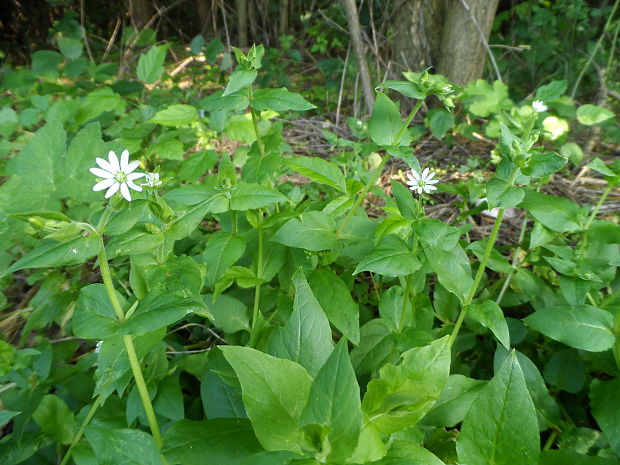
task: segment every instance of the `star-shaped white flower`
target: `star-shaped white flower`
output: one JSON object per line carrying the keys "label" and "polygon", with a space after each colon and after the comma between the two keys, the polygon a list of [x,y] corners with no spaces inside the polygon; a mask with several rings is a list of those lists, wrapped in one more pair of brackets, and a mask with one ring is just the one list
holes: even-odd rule
{"label": "star-shaped white flower", "polygon": [[425,168],[420,175],[417,171],[412,169],[411,173],[407,173],[407,177],[410,179],[405,183],[410,186],[409,189],[420,194],[425,193],[430,194],[432,191],[438,189],[433,185],[439,182],[438,180],[434,180],[435,172],[431,172],[429,168]]}
{"label": "star-shaped white flower", "polygon": [[130,188],[137,191],[143,191],[142,187],[132,182],[145,176],[145,173],[133,172],[139,165],[139,161],[129,162],[129,150],[124,150],[121,155],[120,164],[116,154],[112,151],[109,152],[108,161],[98,157],[96,161],[100,168],[91,168],[90,172],[96,176],[104,179],[93,186],[93,191],[100,191],[108,188],[104,198],[109,198],[115,194],[120,188],[120,192],[127,201],[131,201]]}
{"label": "star-shaped white flower", "polygon": [[536,100],[532,102],[532,107],[535,112],[540,113],[546,111],[548,108],[546,104],[542,101],[540,100]]}

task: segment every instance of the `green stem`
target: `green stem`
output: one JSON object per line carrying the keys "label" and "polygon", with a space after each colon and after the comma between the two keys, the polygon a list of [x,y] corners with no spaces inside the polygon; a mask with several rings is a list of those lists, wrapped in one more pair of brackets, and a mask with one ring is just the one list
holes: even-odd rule
{"label": "green stem", "polygon": [[549,450],[553,445],[558,434],[558,431],[554,429],[555,430],[552,430],[543,448],[543,450]]}
{"label": "green stem", "polygon": [[405,131],[419,110],[422,105],[424,101],[424,99],[419,99],[413,109],[411,111],[406,120],[404,124],[400,130],[397,136],[396,141],[394,145],[397,145]]}
{"label": "green stem", "polygon": [[584,228],[587,231],[589,228],[594,219],[597,215],[600,208],[604,202],[611,191],[612,190],[612,186],[608,185],[603,192],[598,202],[591,213],[588,219]]}
{"label": "green stem", "polygon": [[[369,191],[376,183],[385,165],[391,156],[387,152],[374,173],[368,181],[361,192],[350,210],[338,229],[337,233],[339,236],[348,224],[357,209],[361,205]],[[408,116],[405,122],[401,128],[398,134],[394,145],[397,145],[405,131],[417,113],[424,101],[425,100],[418,100],[418,101]]]}
{"label": "green stem", "polygon": [[[159,427],[146,385],[136,353],[131,335],[124,335],[123,340],[132,370],[133,375],[148,421],[152,434],[158,448],[161,448],[163,443]],[[113,284],[105,251],[105,247],[102,240],[102,247],[99,256],[99,262],[103,281],[108,295],[114,311],[120,323],[124,322],[125,316],[119,301]]]}
{"label": "green stem", "polygon": [[512,269],[506,277],[502,287],[498,296],[496,300],[497,305],[499,305],[510,283],[511,279],[514,274],[521,250],[521,248],[524,238],[527,227],[527,212],[523,219],[522,223],[517,247],[515,250],[512,261]]}
{"label": "green stem", "polygon": [[[412,274],[406,275],[406,281],[404,293],[403,307],[400,320],[400,331],[404,330],[405,324],[405,319],[409,308],[413,308],[411,300],[412,278]],[[414,324],[413,318],[412,314],[412,324]]]}
{"label": "green stem", "polygon": [[[477,289],[485,272],[487,263],[489,259],[498,234],[505,211],[505,208],[501,208],[499,211],[494,223],[492,231],[487,243],[483,256],[481,260],[471,288],[463,303],[462,308],[460,312],[454,328],[450,337],[450,345],[453,345],[469,308],[476,294]],[[509,187],[513,185],[520,169],[515,166],[512,171],[508,182]]]}
{"label": "green stem", "polygon": [[142,372],[135,349],[131,335],[124,335],[123,340],[131,366],[134,378],[147,418],[152,434],[158,449],[161,449],[163,442],[161,434],[154,410]]}
{"label": "green stem", "polygon": [[[259,150],[260,156],[263,157],[266,155],[265,150],[261,136],[259,132],[258,123],[258,118],[254,109],[250,106],[250,110],[253,126],[255,133]],[[253,98],[253,94],[252,87],[251,84],[248,88],[248,97],[251,105]]]}
{"label": "green stem", "polygon": [[[262,213],[260,209],[258,211],[258,245],[257,268],[256,272],[257,278],[262,279],[263,257],[263,244],[262,221]],[[256,323],[258,318],[259,313],[260,297],[261,283],[257,283],[255,287],[255,295],[254,302],[252,323],[251,328],[254,329]]]}
{"label": "green stem", "polygon": [[80,441],[83,434],[85,428],[89,424],[96,412],[100,405],[100,398],[97,396],[82,424],[75,435],[60,464],[61,465],[66,465],[71,457],[72,451],[75,445]]}

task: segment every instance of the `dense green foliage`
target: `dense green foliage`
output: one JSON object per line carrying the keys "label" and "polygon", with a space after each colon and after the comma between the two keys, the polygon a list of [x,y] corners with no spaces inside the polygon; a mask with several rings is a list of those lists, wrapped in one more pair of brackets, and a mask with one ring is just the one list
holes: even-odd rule
{"label": "dense green foliage", "polygon": [[[585,156],[573,136],[594,129],[611,145],[619,140],[616,115],[604,106],[575,103],[563,75],[543,83],[526,100],[514,100],[506,83],[478,80],[460,90],[438,74],[407,72],[403,79],[382,82],[369,121],[349,117],[350,138],[323,131],[334,155],[325,159],[311,152],[295,156],[282,130],[299,112],[318,112],[310,92],[298,93],[276,85],[277,53],[260,46],[226,52],[220,40],[191,42],[192,56],[204,57],[205,67],[172,76],[167,44],[147,45],[129,70],[85,59],[79,34],[58,40],[58,50],[36,51],[30,67],[5,71],[0,113],[0,152],[4,158],[0,191],[0,284],[4,290],[0,320],[0,463],[5,464],[368,464],[384,465],[499,464],[513,465],[610,464],[620,463],[620,282],[618,278],[620,225],[599,215],[602,203],[620,182],[620,161]],[[447,169],[439,158],[422,167],[411,146],[427,133],[448,143],[485,138],[495,146],[490,160],[476,160],[487,169],[453,184],[434,183]],[[544,190],[551,179],[586,164],[604,187],[597,205],[582,205]],[[461,211],[451,222],[430,217],[425,210],[437,195],[454,195]],[[518,242],[499,241],[506,212],[517,213]],[[405,167],[386,186],[377,182],[387,165]],[[481,220],[494,223],[486,237],[473,236],[472,227]],[[141,166],[127,167],[126,149]],[[413,108],[404,118],[398,101]],[[423,119],[417,118],[425,101],[430,105]]]}

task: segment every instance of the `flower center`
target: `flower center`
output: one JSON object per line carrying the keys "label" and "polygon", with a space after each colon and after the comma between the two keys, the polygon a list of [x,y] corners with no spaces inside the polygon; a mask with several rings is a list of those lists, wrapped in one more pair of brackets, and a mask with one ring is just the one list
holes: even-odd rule
{"label": "flower center", "polygon": [[114,180],[119,183],[123,183],[127,181],[127,176],[122,170],[117,172],[114,175]]}

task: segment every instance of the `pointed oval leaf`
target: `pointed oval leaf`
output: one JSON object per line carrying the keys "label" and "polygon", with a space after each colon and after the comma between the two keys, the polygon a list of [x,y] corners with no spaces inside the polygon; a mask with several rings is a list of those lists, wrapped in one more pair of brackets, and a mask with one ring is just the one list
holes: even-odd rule
{"label": "pointed oval leaf", "polygon": [[575,306],[559,306],[543,308],[523,319],[527,324],[546,336],[575,348],[593,352],[599,352],[607,350],[612,347],[615,341],[613,330],[613,316],[608,311],[584,304]]}
{"label": "pointed oval leaf", "polygon": [[457,442],[457,450],[459,461],[464,464],[527,465],[537,465],[540,447],[540,442],[535,408],[528,392],[524,376],[514,353],[506,359],[500,370],[478,395],[462,424],[461,433]]}
{"label": "pointed oval leaf", "polygon": [[257,438],[266,450],[289,450],[301,454],[301,448],[298,443],[298,434],[299,419],[308,400],[312,379],[303,367],[289,360],[276,358],[251,348],[234,346],[221,346],[222,352],[237,374],[241,385],[243,402]]}

